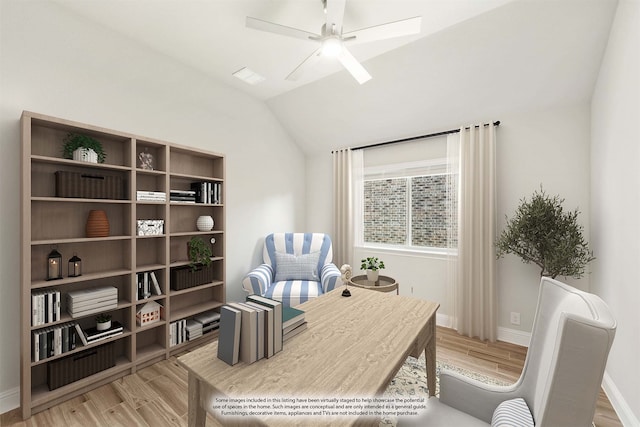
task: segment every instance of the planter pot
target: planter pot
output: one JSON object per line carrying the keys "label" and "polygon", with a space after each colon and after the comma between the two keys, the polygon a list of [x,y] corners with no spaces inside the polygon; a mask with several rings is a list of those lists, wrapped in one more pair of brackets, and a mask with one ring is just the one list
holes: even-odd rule
{"label": "planter pot", "polygon": [[93,149],[81,147],[77,149],[73,152],[73,160],[86,162],[93,163],[98,163],[98,158],[97,154]]}
{"label": "planter pot", "polygon": [[96,329],[99,331],[108,330],[110,327],[111,329],[111,320],[107,320],[109,321],[98,323],[97,321],[96,325]]}
{"label": "planter pot", "polygon": [[367,270],[366,275],[367,273],[367,280],[374,282],[378,281],[379,271],[380,270]]}
{"label": "planter pot", "polygon": [[101,210],[91,210],[89,213],[86,225],[86,233],[87,237],[91,238],[102,237],[108,237],[110,232],[109,222],[105,211]]}
{"label": "planter pot", "polygon": [[214,225],[214,221],[212,217],[213,216],[199,216],[196,223],[197,229],[201,231],[210,231],[213,229]]}
{"label": "planter pot", "polygon": [[214,278],[213,262],[209,266],[197,265],[195,272],[190,266],[184,266],[172,268],[170,277],[171,289],[176,290],[180,290],[193,287],[212,282]]}

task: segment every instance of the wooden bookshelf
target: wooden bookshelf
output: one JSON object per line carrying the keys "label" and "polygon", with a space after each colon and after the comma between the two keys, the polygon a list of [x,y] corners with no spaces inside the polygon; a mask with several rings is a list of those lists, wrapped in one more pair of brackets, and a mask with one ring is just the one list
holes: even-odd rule
{"label": "wooden bookshelf", "polygon": [[[130,374],[151,363],[168,358],[177,352],[216,338],[217,331],[175,347],[169,347],[169,323],[220,307],[226,301],[225,276],[225,155],[191,148],[131,134],[29,112],[22,113],[21,235],[21,408],[23,418],[86,392],[116,378]],[[35,362],[33,358],[32,333],[74,321],[84,329],[95,325],[95,314],[73,318],[66,310],[66,293],[105,285],[114,286],[118,291],[118,305],[108,314],[124,325],[124,333],[84,347],[78,338],[75,349]],[[115,366],[53,390],[47,387],[47,366],[52,361],[79,354],[104,343],[113,344],[116,362]],[[187,242],[195,235],[212,242],[213,282],[177,291],[171,290],[171,268],[188,265]],[[122,181],[124,196],[117,199],[57,197],[56,176],[57,171],[103,176]],[[101,143],[106,154],[105,163],[89,163],[62,158],[63,139],[70,132],[91,136]],[[41,325],[32,326],[32,293],[52,289],[61,293],[61,318]],[[170,201],[170,190],[189,190],[193,182],[210,182],[220,186],[222,197],[216,203],[183,203]],[[85,226],[89,210],[105,210],[109,223],[109,237],[86,238]],[[154,271],[162,293],[137,301],[137,273]],[[137,326],[136,311],[149,301],[155,301],[163,306],[161,321],[149,325]],[[47,280],[47,257],[53,248],[62,254],[63,279]],[[138,236],[137,220],[160,219],[165,221],[162,235]],[[82,276],[70,277],[67,273],[67,262],[75,253],[82,259]],[[137,200],[137,191],[166,192],[166,201]],[[203,214],[215,219],[212,231],[197,231],[196,220]],[[140,152],[153,156],[153,169],[143,169],[138,161]]]}

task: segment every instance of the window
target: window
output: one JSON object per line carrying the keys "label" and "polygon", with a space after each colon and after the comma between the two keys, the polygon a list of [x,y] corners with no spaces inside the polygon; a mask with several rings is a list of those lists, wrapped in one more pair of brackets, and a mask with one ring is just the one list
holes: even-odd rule
{"label": "window", "polygon": [[371,168],[365,168],[363,186],[363,208],[362,241],[365,246],[388,247],[413,250],[442,250],[447,248],[451,221],[449,212],[447,192],[448,178],[444,158],[436,161],[408,163]]}

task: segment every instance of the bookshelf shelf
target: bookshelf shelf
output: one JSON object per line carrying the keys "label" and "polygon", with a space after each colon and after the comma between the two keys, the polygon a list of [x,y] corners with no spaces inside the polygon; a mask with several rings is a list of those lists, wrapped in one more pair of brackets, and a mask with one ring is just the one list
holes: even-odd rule
{"label": "bookshelf shelf", "polygon": [[[20,401],[23,419],[62,402],[171,355],[174,348],[169,345],[169,319],[184,319],[221,306],[225,301],[225,215],[224,198],[219,204],[174,202],[170,201],[170,190],[185,191],[200,183],[203,189],[217,190],[215,194],[224,197],[225,167],[224,155],[30,112],[22,112],[21,233],[21,390]],[[95,313],[73,318],[67,311],[66,294],[105,286],[116,287],[118,302],[105,311],[124,326],[124,333],[84,346],[76,336],[76,348],[37,362],[33,362],[33,335],[70,323],[79,324],[83,330],[95,326]],[[113,347],[117,365],[53,390],[48,389],[46,375],[51,363],[107,343]],[[192,236],[200,236],[212,245],[216,281],[180,291],[171,291],[171,267],[188,265],[187,242]],[[64,139],[70,133],[89,135],[101,143],[107,156],[104,163],[90,163],[61,158]],[[52,295],[60,293],[60,314],[59,319],[32,327],[32,299],[40,302],[43,294]],[[103,210],[108,218],[109,230],[105,237],[86,237],[86,223],[90,210]],[[161,320],[151,325],[137,326],[136,311],[151,300],[161,305]],[[159,219],[164,221],[164,234],[137,236],[138,220]],[[154,287],[147,298],[138,300],[138,276],[152,271],[160,291]],[[62,279],[49,280],[47,258],[54,248],[62,255]],[[73,254],[82,259],[82,276],[69,277],[66,266]],[[211,215],[215,221],[215,229],[208,232],[197,231],[196,220],[201,215]],[[56,185],[77,185],[73,178],[92,181],[89,191],[71,191]],[[166,200],[137,200],[139,191],[166,193]],[[62,195],[78,194],[83,197],[56,197]]]}

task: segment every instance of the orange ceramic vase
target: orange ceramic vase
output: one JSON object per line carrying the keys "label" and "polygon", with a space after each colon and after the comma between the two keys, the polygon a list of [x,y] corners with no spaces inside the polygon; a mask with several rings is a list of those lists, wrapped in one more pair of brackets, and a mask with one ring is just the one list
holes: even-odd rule
{"label": "orange ceramic vase", "polygon": [[91,238],[100,237],[108,237],[110,232],[109,222],[105,211],[101,210],[91,210],[89,213],[86,225],[86,233],[87,237]]}

